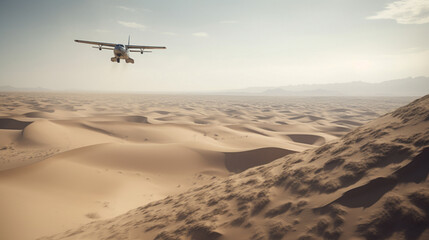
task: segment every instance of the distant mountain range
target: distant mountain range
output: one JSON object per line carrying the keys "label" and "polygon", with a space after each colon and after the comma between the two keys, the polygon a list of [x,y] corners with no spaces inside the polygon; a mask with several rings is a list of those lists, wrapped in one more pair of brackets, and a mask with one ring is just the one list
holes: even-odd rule
{"label": "distant mountain range", "polygon": [[41,87],[33,88],[18,88],[10,86],[0,86],[0,92],[45,92],[52,91],[52,90],[45,88],[39,88]]}
{"label": "distant mountain range", "polygon": [[[429,77],[422,77],[409,78],[386,81],[378,83],[371,83],[359,81],[342,83],[293,85],[276,87],[255,87],[233,90],[206,92],[187,92],[187,94],[230,95],[257,96],[421,96],[429,94]],[[0,86],[0,92],[47,92],[58,91],[45,88],[17,88],[9,86]],[[88,92],[85,90],[62,90],[66,92]],[[174,92],[170,92],[170,94],[176,94]],[[177,94],[181,94],[179,91]]]}
{"label": "distant mountain range", "polygon": [[296,85],[276,87],[257,87],[219,92],[217,94],[236,95],[248,95],[271,96],[422,96],[429,93],[429,77],[416,77],[414,78],[409,78],[386,81],[378,83],[356,82],[321,84]]}

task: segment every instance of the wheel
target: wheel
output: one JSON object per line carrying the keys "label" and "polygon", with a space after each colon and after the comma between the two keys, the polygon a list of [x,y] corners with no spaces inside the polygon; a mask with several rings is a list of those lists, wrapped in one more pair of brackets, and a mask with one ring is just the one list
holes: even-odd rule
{"label": "wheel", "polygon": [[117,59],[117,63],[120,63],[120,59],[118,57]]}

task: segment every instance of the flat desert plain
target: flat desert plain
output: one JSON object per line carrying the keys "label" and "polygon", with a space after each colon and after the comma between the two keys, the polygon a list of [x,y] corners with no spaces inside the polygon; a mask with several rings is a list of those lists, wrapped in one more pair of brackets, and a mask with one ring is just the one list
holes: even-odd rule
{"label": "flat desert plain", "polygon": [[[416,190],[423,180],[407,179],[406,174],[427,177],[417,170],[425,167],[401,170],[410,164],[428,156],[426,138],[429,130],[428,97],[396,113],[392,111],[413,101],[418,97],[273,97],[69,93],[0,93],[0,239],[155,239],[343,239],[360,238],[373,239],[394,238],[415,239],[427,236],[426,195],[402,192]],[[395,216],[406,222],[408,218],[424,218],[412,233],[407,226],[396,226]],[[390,223],[373,217],[390,213]],[[395,226],[390,233],[383,224]],[[376,212],[391,207],[392,212]],[[392,173],[396,180],[389,180]]]}

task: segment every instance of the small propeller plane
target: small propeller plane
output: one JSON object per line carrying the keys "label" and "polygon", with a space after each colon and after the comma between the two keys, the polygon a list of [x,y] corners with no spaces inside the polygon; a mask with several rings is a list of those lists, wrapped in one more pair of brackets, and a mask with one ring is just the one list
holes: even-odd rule
{"label": "small propeller plane", "polygon": [[[134,45],[130,45],[130,36],[129,36],[127,45],[110,43],[100,42],[81,40],[75,40],[75,42],[95,45],[99,45],[97,46],[93,46],[93,48],[97,48],[100,50],[104,49],[107,50],[113,50],[114,54],[114,58],[113,56],[110,61],[119,63],[121,59],[125,59],[126,64],[127,63],[134,63],[134,59],[130,58],[129,56],[129,52],[139,52],[142,54],[145,52],[150,52],[152,51],[147,51],[144,49],[166,49],[166,47],[162,46],[152,46]],[[140,50],[135,50],[135,49],[139,49]]]}

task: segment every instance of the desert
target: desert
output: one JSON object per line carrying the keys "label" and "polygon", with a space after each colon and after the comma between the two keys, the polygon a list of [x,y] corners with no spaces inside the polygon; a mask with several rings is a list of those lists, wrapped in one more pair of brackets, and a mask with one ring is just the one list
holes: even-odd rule
{"label": "desert", "polygon": [[0,182],[0,240],[323,240],[429,240],[429,0],[374,0],[298,1],[222,0],[212,1],[112,0],[40,1],[0,0]]}
{"label": "desert", "polygon": [[[427,234],[427,199],[426,166],[428,138],[428,96],[390,113],[413,100],[417,97],[310,97],[183,95],[67,93],[52,93],[2,93],[0,113],[0,206],[2,214],[0,234],[2,239],[281,239],[349,239],[353,238],[380,239],[393,236],[406,239],[424,239]],[[384,224],[397,224],[409,218],[421,225],[406,225],[390,232],[384,228]],[[381,212],[382,218],[373,217]]]}

